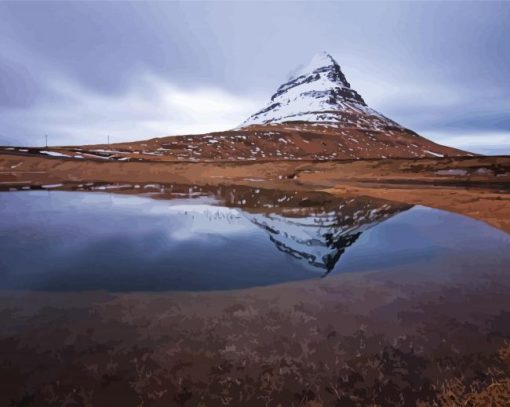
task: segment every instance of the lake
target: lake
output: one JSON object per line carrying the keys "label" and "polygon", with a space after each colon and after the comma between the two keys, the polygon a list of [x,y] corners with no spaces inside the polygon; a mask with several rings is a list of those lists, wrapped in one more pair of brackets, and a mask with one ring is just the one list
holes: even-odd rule
{"label": "lake", "polygon": [[272,191],[250,188],[221,188],[211,191],[186,186],[166,188],[151,185],[140,188],[142,193],[109,193],[109,186],[93,186],[86,190],[74,191],[52,190],[0,192],[0,289],[63,291],[101,290],[114,291],[200,291],[245,288],[300,280],[326,278],[334,274],[402,269],[409,273],[431,269],[439,274],[454,269],[461,272],[467,263],[466,254],[478,253],[478,268],[510,252],[510,235],[479,221],[446,211],[370,198],[335,198],[320,193],[303,195],[297,192]]}

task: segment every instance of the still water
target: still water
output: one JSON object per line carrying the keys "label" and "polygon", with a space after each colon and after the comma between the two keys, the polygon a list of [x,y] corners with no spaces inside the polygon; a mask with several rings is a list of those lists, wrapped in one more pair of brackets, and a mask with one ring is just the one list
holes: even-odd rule
{"label": "still water", "polygon": [[505,233],[473,219],[443,211],[368,198],[337,199],[244,188],[217,191],[213,194],[190,189],[185,193],[175,192],[163,199],[152,196],[101,192],[39,191],[0,192],[0,289],[17,289],[63,291],[99,290],[120,291],[213,290],[243,288],[306,279],[326,278],[337,273],[390,270],[398,267],[408,269],[410,273],[419,268],[460,268],[475,252],[482,268],[484,259],[491,260],[510,252],[510,237]]}

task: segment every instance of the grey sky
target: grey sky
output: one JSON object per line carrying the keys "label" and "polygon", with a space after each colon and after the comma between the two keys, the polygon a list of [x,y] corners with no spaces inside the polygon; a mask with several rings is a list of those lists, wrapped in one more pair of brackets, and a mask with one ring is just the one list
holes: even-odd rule
{"label": "grey sky", "polygon": [[307,62],[317,52],[326,50],[337,59],[351,84],[371,106],[400,123],[436,141],[484,153],[510,154],[510,3],[485,2],[475,3],[296,2],[116,3],[0,3],[0,144],[41,144],[46,133],[55,144],[104,142],[108,133],[114,141],[233,128],[266,103],[268,98],[296,67]]}

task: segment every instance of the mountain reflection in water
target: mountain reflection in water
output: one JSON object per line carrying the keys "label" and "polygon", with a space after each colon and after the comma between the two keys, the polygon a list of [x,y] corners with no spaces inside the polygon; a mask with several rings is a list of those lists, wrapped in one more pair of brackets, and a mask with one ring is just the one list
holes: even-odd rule
{"label": "mountain reflection in water", "polygon": [[[278,250],[288,254],[316,268],[323,270],[325,275],[332,271],[346,249],[357,241],[363,232],[395,215],[413,206],[379,199],[365,197],[347,198],[337,198],[325,193],[271,190],[245,187],[222,187],[212,188],[192,186],[173,185],[159,188],[159,197],[184,197],[214,196],[227,206],[242,209],[239,213],[267,232],[270,240]],[[229,218],[225,216],[227,223]]]}
{"label": "mountain reflection in water", "polygon": [[411,265],[410,270],[426,267],[432,260],[438,270],[462,265],[464,252],[479,251],[481,260],[498,255],[509,248],[508,235],[472,219],[442,211],[365,197],[335,197],[322,192],[281,191],[244,187],[203,187],[183,185],[136,185],[77,184],[52,187],[51,191],[0,192],[0,205],[4,214],[0,219],[0,288],[13,288],[47,290],[89,290],[104,289],[114,291],[164,290],[212,290],[241,288],[314,278],[334,272],[349,272],[390,268],[400,265]]}

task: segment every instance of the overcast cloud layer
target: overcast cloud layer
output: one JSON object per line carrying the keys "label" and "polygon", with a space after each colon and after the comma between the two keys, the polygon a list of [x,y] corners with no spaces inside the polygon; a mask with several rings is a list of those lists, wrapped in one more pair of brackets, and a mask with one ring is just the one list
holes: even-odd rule
{"label": "overcast cloud layer", "polygon": [[48,3],[0,3],[0,144],[41,145],[47,133],[51,144],[79,144],[105,142],[108,133],[113,141],[133,140],[172,134],[198,133],[235,127],[266,103],[269,97],[297,66],[307,63],[313,54],[325,49],[336,58],[353,87],[361,93],[369,105],[405,126],[438,142],[486,154],[510,154],[510,3],[382,3],[324,3],[318,2],[296,3],[285,2],[265,3]]}

